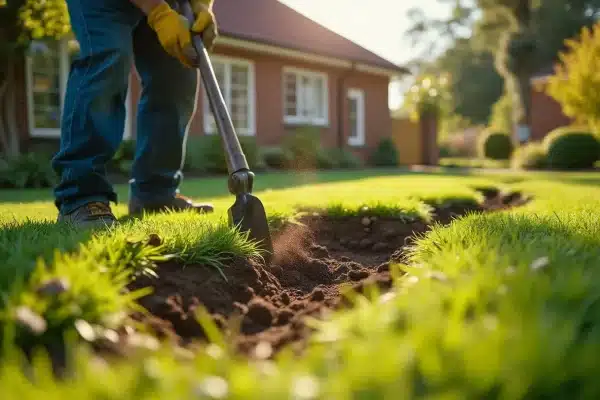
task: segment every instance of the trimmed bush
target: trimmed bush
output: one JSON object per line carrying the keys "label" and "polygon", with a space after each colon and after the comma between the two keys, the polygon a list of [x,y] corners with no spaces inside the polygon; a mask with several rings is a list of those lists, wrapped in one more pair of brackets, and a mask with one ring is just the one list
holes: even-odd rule
{"label": "trimmed bush", "polygon": [[443,142],[438,145],[438,154],[439,158],[446,158],[453,157],[454,155],[452,150],[448,144],[444,142]]}
{"label": "trimmed bush", "polygon": [[[188,139],[186,150],[186,170],[191,171],[205,173],[228,173],[227,167],[226,156],[223,148],[222,141],[219,135],[203,135],[205,136],[192,137]],[[247,161],[251,169],[259,169],[264,165],[260,159],[259,150],[254,137],[244,136],[238,136],[243,151],[247,159]]]}
{"label": "trimmed bush", "polygon": [[317,156],[316,161],[318,169],[326,170],[339,168],[339,159],[336,151],[332,149],[328,149],[320,148],[317,152]]}
{"label": "trimmed bush", "polygon": [[482,133],[478,139],[478,154],[480,158],[492,159],[493,160],[509,160],[513,151],[513,144],[510,135],[506,133],[494,130],[487,130]]}
{"label": "trimmed bush", "polygon": [[595,135],[582,129],[570,127],[564,127],[555,129],[544,138],[543,145],[547,154],[548,166],[555,169],[575,169],[592,168],[599,157],[600,151],[600,145]]}
{"label": "trimmed bush", "polygon": [[547,165],[547,155],[543,145],[538,142],[530,142],[516,149],[512,155],[511,166],[516,169],[529,170],[545,169]]}
{"label": "trimmed bush", "polygon": [[280,170],[285,169],[289,167],[292,161],[292,155],[287,151],[280,147],[265,147],[260,149],[261,157],[268,168],[276,169]]}
{"label": "trimmed bush", "polygon": [[345,149],[333,149],[332,154],[337,160],[339,168],[350,169],[357,169],[363,167],[364,165],[363,161],[360,158],[350,151]]}
{"label": "trimmed bush", "polygon": [[54,186],[57,182],[57,177],[51,166],[51,157],[46,154],[30,153],[26,153],[13,158],[6,159],[0,163],[0,188],[15,188],[19,189],[30,188],[48,188]]}
{"label": "trimmed bush", "polygon": [[319,154],[321,147],[320,129],[311,127],[300,127],[287,134],[283,142],[283,148],[291,157],[291,162],[289,166],[293,169],[301,170],[304,169],[317,169],[319,162]]}
{"label": "trimmed bush", "polygon": [[398,159],[399,155],[398,151],[392,139],[390,138],[385,138],[380,141],[378,145],[371,154],[369,158],[369,164],[373,166],[384,167],[393,167],[399,165]]}

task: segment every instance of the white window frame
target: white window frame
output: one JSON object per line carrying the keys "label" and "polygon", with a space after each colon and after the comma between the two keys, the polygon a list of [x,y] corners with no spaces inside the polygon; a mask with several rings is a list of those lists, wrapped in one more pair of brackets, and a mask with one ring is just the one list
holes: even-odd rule
{"label": "white window frame", "polygon": [[347,92],[347,98],[356,101],[357,105],[357,112],[356,123],[358,124],[357,129],[357,136],[348,136],[348,145],[353,146],[364,146],[366,138],[366,119],[365,96],[364,90],[355,88],[350,88]]}
{"label": "white window frame", "polygon": [[[35,128],[33,85],[33,61],[31,55],[28,53],[25,60],[26,64],[26,83],[27,105],[27,114],[30,137],[37,138],[59,139],[61,135],[61,128]],[[69,76],[70,66],[68,54],[68,39],[61,39],[59,45],[60,50],[59,61],[60,106],[61,114],[64,110],[64,106],[67,83]],[[125,125],[123,139],[130,139],[132,135],[131,102],[132,102],[131,93],[131,75],[130,75],[127,95],[125,103],[126,113]]]}
{"label": "white window frame", "polygon": [[[283,68],[282,79],[283,120],[285,124],[295,125],[302,124],[307,124],[317,126],[327,126],[329,123],[329,94],[328,75],[325,73],[296,67],[286,66]],[[297,115],[287,115],[286,98],[286,83],[285,79],[287,74],[293,74],[296,76],[297,86],[301,77],[320,78],[323,80],[322,104],[323,104],[323,118],[307,118]],[[299,99],[303,98],[296,93],[296,114],[298,114],[298,110],[302,108]]]}
{"label": "white window frame", "polygon": [[[228,111],[231,112],[229,105],[231,100],[231,66],[234,65],[244,66],[248,68],[248,130],[236,128],[236,133],[241,136],[256,136],[256,101],[255,78],[255,70],[254,63],[249,60],[241,58],[210,54],[211,61],[226,64],[225,73],[225,86],[220,88],[225,102],[228,106]],[[212,131],[209,123],[211,116],[209,101],[204,87],[202,87],[203,93],[203,128],[205,134],[210,135],[218,133]]]}

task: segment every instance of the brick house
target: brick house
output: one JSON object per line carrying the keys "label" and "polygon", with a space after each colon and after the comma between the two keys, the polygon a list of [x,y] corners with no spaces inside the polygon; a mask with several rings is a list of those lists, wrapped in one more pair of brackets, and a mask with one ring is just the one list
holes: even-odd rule
{"label": "brick house", "polygon": [[573,120],[564,114],[561,105],[544,91],[548,79],[553,73],[553,67],[549,67],[539,72],[532,78],[531,119],[531,126],[532,140],[538,141],[542,140],[552,130],[559,127],[571,124]]}
{"label": "brick house", "polygon": [[[278,145],[288,130],[299,125],[317,126],[321,129],[323,146],[350,146],[360,155],[366,155],[382,138],[391,136],[392,124],[388,101],[388,87],[393,76],[408,73],[406,69],[396,65],[331,31],[276,0],[217,0],[214,4],[221,35],[211,56],[216,73],[238,134],[255,136],[259,145]],[[61,108],[71,59],[77,53],[77,44],[72,39],[59,42],[45,42],[33,43],[31,54],[26,60],[23,72],[25,113],[22,117],[24,138],[58,139]],[[189,135],[214,134],[214,124],[203,89]],[[127,117],[124,135],[127,139],[135,136],[135,113],[140,87],[135,69],[131,73],[127,105]]]}

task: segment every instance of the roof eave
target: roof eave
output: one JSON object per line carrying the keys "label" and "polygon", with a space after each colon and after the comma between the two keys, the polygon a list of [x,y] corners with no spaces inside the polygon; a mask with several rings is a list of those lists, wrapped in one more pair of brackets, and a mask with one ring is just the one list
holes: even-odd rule
{"label": "roof eave", "polygon": [[302,49],[285,46],[272,42],[264,40],[259,40],[241,35],[222,32],[217,40],[217,45],[255,51],[277,56],[290,58],[341,68],[354,68],[359,71],[367,73],[392,77],[410,74],[410,69],[390,63],[385,66],[361,60],[351,60],[325,54],[320,54]]}

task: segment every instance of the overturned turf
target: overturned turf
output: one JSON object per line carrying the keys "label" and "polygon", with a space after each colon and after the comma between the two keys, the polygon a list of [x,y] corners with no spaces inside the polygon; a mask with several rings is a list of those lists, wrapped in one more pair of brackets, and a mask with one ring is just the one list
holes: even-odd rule
{"label": "overturned turf", "polygon": [[[152,314],[134,316],[150,326],[159,337],[171,337],[184,345],[206,336],[195,316],[196,307],[202,306],[212,315],[213,319],[238,351],[251,356],[269,357],[286,344],[301,349],[311,332],[306,323],[306,317],[324,317],[329,311],[344,305],[344,291],[360,291],[368,284],[374,284],[384,290],[391,287],[390,262],[402,260],[404,246],[410,245],[412,238],[427,231],[432,226],[422,221],[408,221],[400,218],[362,215],[349,217],[312,216],[303,218],[300,224],[287,224],[274,235],[275,257],[271,266],[266,267],[257,260],[233,259],[223,271],[226,279],[215,268],[202,265],[181,265],[171,262],[159,265],[156,271],[158,279],[143,277],[130,284],[131,289],[153,286],[153,293],[140,299],[139,303]],[[486,201],[479,207],[457,205],[436,209],[435,222],[448,223],[455,217],[474,211],[490,211],[520,205],[527,200],[519,194],[502,195],[495,191],[485,191]]]}

